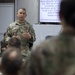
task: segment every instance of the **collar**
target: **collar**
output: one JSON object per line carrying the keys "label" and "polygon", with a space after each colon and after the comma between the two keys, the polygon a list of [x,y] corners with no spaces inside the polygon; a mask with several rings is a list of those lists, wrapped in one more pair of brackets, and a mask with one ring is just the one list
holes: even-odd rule
{"label": "collar", "polygon": [[71,36],[75,36],[75,31],[62,31],[60,34],[60,35]]}
{"label": "collar", "polygon": [[15,25],[25,25],[26,21],[26,20],[23,22],[19,22],[18,19],[15,23],[17,24]]}

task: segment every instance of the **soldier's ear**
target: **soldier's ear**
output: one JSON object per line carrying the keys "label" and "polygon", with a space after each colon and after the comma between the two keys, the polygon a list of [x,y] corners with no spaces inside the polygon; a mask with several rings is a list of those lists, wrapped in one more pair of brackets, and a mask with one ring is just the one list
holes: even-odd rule
{"label": "soldier's ear", "polygon": [[27,17],[27,14],[24,16]]}
{"label": "soldier's ear", "polygon": [[61,10],[59,12],[59,19],[62,20],[63,18],[63,16]]}

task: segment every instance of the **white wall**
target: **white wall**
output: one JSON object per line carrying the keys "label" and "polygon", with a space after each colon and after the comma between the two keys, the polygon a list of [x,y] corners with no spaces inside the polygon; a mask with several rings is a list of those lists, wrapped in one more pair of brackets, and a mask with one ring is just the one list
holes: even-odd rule
{"label": "white wall", "polygon": [[6,30],[10,23],[14,21],[14,4],[12,3],[13,4],[9,3],[8,4],[6,3],[7,4],[3,3],[5,4],[0,3],[0,40],[2,40],[3,36],[3,34]]}
{"label": "white wall", "polygon": [[34,24],[33,27],[35,31],[36,37],[36,42],[35,40],[34,45],[38,44],[39,42],[45,40],[45,37],[49,35],[54,36],[58,35],[62,30],[61,25],[52,25],[46,24],[48,25],[40,24],[42,25],[36,24]]}
{"label": "white wall", "polygon": [[18,0],[18,9],[22,7],[25,7],[27,11],[27,16],[26,20],[30,23],[32,24],[37,23],[38,23],[38,0]]}

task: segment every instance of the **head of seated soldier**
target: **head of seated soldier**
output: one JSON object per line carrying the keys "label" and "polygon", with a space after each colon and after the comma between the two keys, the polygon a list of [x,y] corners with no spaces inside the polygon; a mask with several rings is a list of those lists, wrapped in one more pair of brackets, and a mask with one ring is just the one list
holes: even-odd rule
{"label": "head of seated soldier", "polygon": [[3,75],[19,75],[21,69],[22,63],[22,58],[21,53],[17,50],[15,49],[17,48],[11,48],[3,52],[2,57],[1,65],[2,69],[2,71]]}
{"label": "head of seated soldier", "polygon": [[20,39],[16,37],[12,37],[9,41],[8,43],[8,47],[12,47],[21,48],[21,43]]}

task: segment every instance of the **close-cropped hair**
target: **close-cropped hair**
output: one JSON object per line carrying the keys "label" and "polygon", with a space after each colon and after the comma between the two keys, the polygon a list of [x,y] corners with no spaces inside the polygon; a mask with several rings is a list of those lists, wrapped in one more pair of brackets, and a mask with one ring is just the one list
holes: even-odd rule
{"label": "close-cropped hair", "polygon": [[26,9],[24,8],[18,8],[21,9],[26,11]]}
{"label": "close-cropped hair", "polygon": [[60,13],[63,17],[66,23],[72,27],[74,27],[75,29],[75,0],[61,0],[60,7]]}
{"label": "close-cropped hair", "polygon": [[[10,74],[14,74],[14,75],[18,73],[18,72],[21,68],[22,62],[22,58],[21,53],[17,50],[15,49],[17,48],[11,48],[3,52],[2,56],[1,67],[2,65],[2,70],[3,74],[9,75]],[[17,53],[16,54],[12,56],[11,54],[13,53]]]}
{"label": "close-cropped hair", "polygon": [[8,45],[9,43],[9,47],[10,46],[18,48],[21,47],[21,40],[19,38],[13,37],[9,40]]}

